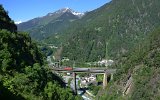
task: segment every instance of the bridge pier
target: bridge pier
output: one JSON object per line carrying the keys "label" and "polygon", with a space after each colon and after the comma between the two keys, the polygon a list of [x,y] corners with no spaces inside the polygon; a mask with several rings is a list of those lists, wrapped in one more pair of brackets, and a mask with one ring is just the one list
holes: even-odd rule
{"label": "bridge pier", "polygon": [[76,74],[77,73],[73,72],[73,76],[74,88],[74,92],[77,96],[77,92],[76,79]]}
{"label": "bridge pier", "polygon": [[107,71],[105,71],[103,79],[103,89],[105,89],[107,85]]}
{"label": "bridge pier", "polygon": [[113,80],[113,73],[111,73],[111,80]]}
{"label": "bridge pier", "polygon": [[52,68],[52,70],[59,72],[72,72],[73,74],[73,80],[74,84],[73,82],[74,86],[74,93],[77,94],[77,90],[76,79],[76,73],[91,73],[104,74],[103,81],[103,89],[105,89],[108,83],[107,76],[107,74],[110,74],[110,80],[113,80],[113,75],[116,71],[116,69],[108,69],[104,68],[106,69],[98,68],[93,69],[95,68],[76,68],[69,70],[68,70],[64,68]]}

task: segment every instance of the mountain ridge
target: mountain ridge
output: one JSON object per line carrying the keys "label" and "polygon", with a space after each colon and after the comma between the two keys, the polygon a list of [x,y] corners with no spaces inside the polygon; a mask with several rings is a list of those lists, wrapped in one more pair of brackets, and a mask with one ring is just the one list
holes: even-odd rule
{"label": "mountain ridge", "polygon": [[80,13],[73,10],[69,8],[63,8],[61,9],[56,11],[52,13],[48,13],[47,15],[41,17],[37,17],[26,22],[25,22],[18,24],[17,25],[19,31],[25,31],[29,32],[32,38],[40,40],[58,32],[60,30],[67,27],[68,25],[69,24],[76,20],[80,19],[85,15],[84,13]]}
{"label": "mountain ridge", "polygon": [[86,14],[82,12],[80,12],[74,11],[74,10],[68,7],[63,7],[65,8],[62,8],[56,11],[47,13],[46,15],[33,18],[26,21],[17,21],[17,24],[16,25],[27,22],[34,19],[42,18],[47,16],[51,16],[56,13],[62,13],[63,11],[63,13],[67,11],[68,12],[73,12],[71,13],[80,17],[82,17],[82,16]]}
{"label": "mountain ridge", "polygon": [[[158,14],[159,12],[158,7],[160,6],[158,5],[159,1],[157,0],[152,1],[148,0],[144,1],[132,0],[114,0],[109,3],[108,3],[101,7],[85,15],[79,22],[75,23],[68,29],[62,32],[64,34],[68,34],[69,38],[67,39],[66,40],[67,44],[64,44],[64,47],[63,56],[68,57],[70,57],[70,59],[79,59],[79,58],[84,61],[91,61],[100,60],[100,59],[105,57],[105,52],[106,47],[105,46],[106,42],[108,42],[108,48],[109,56],[112,58],[119,57],[128,52],[134,47],[134,45],[147,36],[149,32],[153,31],[153,30],[159,26],[160,19]],[[70,48],[75,48],[71,51]],[[91,41],[88,44],[87,41]],[[76,57],[72,56],[74,55],[78,56]],[[88,57],[84,56],[88,54]],[[81,55],[84,54],[83,56]]]}
{"label": "mountain ridge", "polygon": [[[160,75],[160,37],[160,29],[157,28],[160,27],[160,5],[159,7],[160,1],[158,0],[112,0],[111,2],[91,12],[86,15],[80,20],[75,21],[72,25],[60,34],[53,36],[54,38],[58,37],[62,38],[59,44],[59,46],[61,42],[61,47],[63,50],[61,57],[66,57],[75,62],[94,62],[105,58],[108,52],[109,59],[113,59],[116,63],[112,66],[108,66],[108,68],[113,68],[117,69],[113,79],[108,84],[106,90],[103,89],[101,93],[97,99],[108,100],[114,99],[115,100],[137,100],[141,99],[146,100],[160,100],[160,93],[159,89],[160,87],[159,83]],[[126,91],[125,87],[130,79],[133,79],[130,85]],[[55,42],[53,38],[47,39],[50,43],[54,44]]]}

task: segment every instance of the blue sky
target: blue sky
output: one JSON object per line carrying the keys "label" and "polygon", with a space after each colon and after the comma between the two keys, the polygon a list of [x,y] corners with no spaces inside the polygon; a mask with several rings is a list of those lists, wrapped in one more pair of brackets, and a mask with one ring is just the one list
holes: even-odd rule
{"label": "blue sky", "polygon": [[62,8],[67,7],[68,7],[76,11],[81,12],[90,11],[95,9],[112,0],[0,0],[0,4],[2,4],[5,9],[9,12],[9,16],[16,22],[17,21],[26,21],[33,18],[43,16],[50,12],[53,12]]}

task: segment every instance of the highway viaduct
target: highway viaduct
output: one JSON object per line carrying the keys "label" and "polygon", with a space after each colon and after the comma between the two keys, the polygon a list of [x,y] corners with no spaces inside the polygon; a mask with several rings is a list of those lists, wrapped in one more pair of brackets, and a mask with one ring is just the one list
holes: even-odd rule
{"label": "highway viaduct", "polygon": [[107,81],[107,76],[110,75],[111,75],[111,81],[113,79],[113,75],[116,71],[116,69],[112,69],[102,68],[74,68],[71,70],[66,70],[63,68],[58,68],[52,67],[54,68],[50,68],[54,71],[59,72],[66,72],[73,73],[74,87],[74,93],[77,94],[76,79],[76,73],[93,73],[100,74],[104,74],[103,81],[103,89],[105,89],[105,86],[106,88],[108,82]]}

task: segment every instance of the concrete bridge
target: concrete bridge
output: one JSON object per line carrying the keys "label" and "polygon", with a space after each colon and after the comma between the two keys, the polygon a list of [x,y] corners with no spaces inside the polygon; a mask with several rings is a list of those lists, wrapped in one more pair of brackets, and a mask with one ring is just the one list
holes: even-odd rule
{"label": "concrete bridge", "polygon": [[69,69],[61,68],[56,68],[55,67],[51,68],[51,69],[57,72],[66,72],[73,73],[74,86],[74,90],[75,94],[77,94],[76,79],[76,74],[79,73],[93,73],[100,74],[104,74],[103,81],[103,89],[105,89],[105,86],[106,88],[108,82],[107,81],[107,76],[110,75],[111,75],[111,81],[113,79],[113,75],[116,71],[116,69],[112,69],[102,68],[73,68]]}

